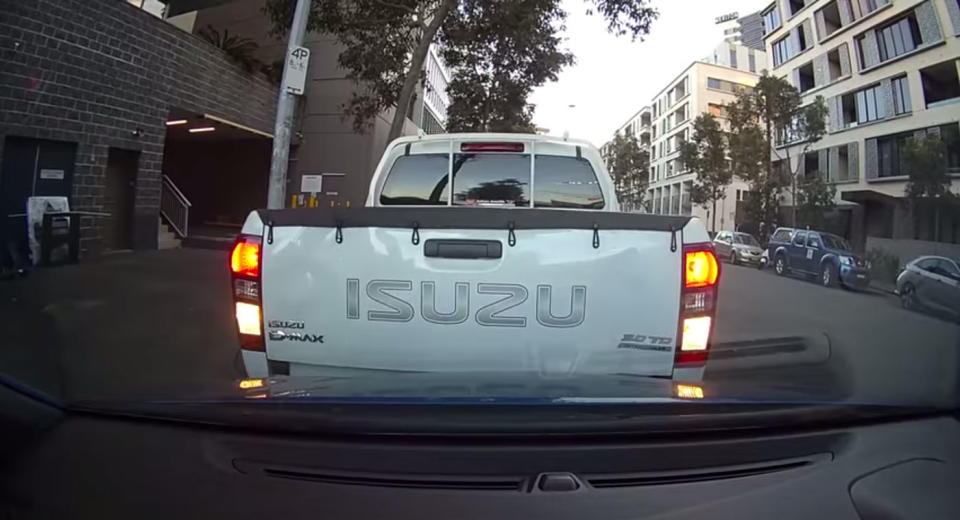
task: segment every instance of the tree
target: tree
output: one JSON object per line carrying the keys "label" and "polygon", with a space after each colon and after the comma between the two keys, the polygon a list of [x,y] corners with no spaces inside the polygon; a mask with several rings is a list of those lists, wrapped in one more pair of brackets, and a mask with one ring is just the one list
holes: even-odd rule
{"label": "tree", "polygon": [[[401,134],[431,44],[438,44],[453,74],[450,91],[454,123],[466,128],[527,128],[532,111],[525,99],[532,88],[555,77],[573,58],[558,49],[565,14],[560,5],[562,0],[526,0],[520,3],[497,0],[312,0],[306,29],[332,34],[343,48],[337,62],[360,87],[344,105],[345,115],[352,116],[356,131],[364,131],[376,116],[385,110],[395,108],[388,139],[393,139]],[[605,19],[610,33],[638,38],[646,34],[658,12],[647,5],[648,0],[585,0],[589,13],[596,12]],[[295,0],[267,0],[264,10],[271,18],[273,35],[284,35],[290,26]],[[476,120],[466,117],[477,109],[481,114]]]}
{"label": "tree", "polygon": [[447,130],[459,132],[534,132],[533,108],[526,100],[534,88],[548,81],[556,81],[559,70],[573,62],[573,55],[559,49],[562,42],[554,27],[563,27],[566,14],[554,0],[529,0],[522,2],[492,2],[488,0],[464,0],[444,28],[440,41],[443,59],[452,70],[452,78],[447,91],[451,101],[447,114]]}
{"label": "tree", "polygon": [[906,196],[914,216],[915,227],[917,210],[924,207],[933,209],[934,213],[932,234],[934,241],[940,241],[940,214],[943,207],[957,196],[950,192],[951,180],[948,171],[946,144],[937,135],[927,135],[924,139],[908,138],[904,153],[904,161],[909,177],[906,187]]}
{"label": "tree", "polygon": [[649,164],[649,156],[647,152],[641,149],[636,138],[632,135],[628,135],[618,132],[610,143],[603,149],[603,158],[613,180],[618,200],[623,208],[627,210],[637,210],[643,206],[648,182]]}
{"label": "tree", "polygon": [[808,176],[799,186],[796,194],[796,198],[799,214],[801,227],[806,226],[818,229],[823,229],[825,222],[826,213],[834,209],[835,203],[836,189],[834,185],[827,182],[817,171],[816,174]]}
{"label": "tree", "polygon": [[733,176],[728,157],[725,133],[716,118],[711,113],[703,113],[694,120],[692,140],[680,144],[680,160],[684,167],[696,173],[691,192],[691,200],[705,208],[711,205],[711,230],[716,231],[716,203],[726,197],[726,188],[732,181]]}
{"label": "tree", "polygon": [[[802,154],[824,134],[827,111],[823,98],[819,96],[810,104],[802,106],[799,92],[785,80],[764,73],[753,88],[740,90],[735,100],[726,107],[731,133],[729,140],[730,156],[735,172],[751,184],[751,192],[747,206],[747,212],[761,236],[766,237],[779,220],[780,203],[784,187],[790,186],[795,195],[800,166],[790,171],[790,146],[783,156],[779,149],[781,144],[803,143]],[[793,222],[796,222],[796,204],[794,204]],[[773,157],[781,160],[774,164]]]}

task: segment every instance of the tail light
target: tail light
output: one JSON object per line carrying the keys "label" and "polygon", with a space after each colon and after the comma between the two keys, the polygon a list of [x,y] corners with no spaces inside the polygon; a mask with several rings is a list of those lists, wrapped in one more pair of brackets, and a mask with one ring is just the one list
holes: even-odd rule
{"label": "tail light", "polygon": [[262,257],[261,240],[259,236],[240,234],[237,239],[231,252],[229,260],[236,322],[241,348],[250,350],[265,351],[263,335],[263,324],[261,298],[261,261]]}
{"label": "tail light", "polygon": [[698,243],[684,246],[683,253],[682,284],[676,354],[676,367],[691,367],[702,366],[707,360],[716,308],[717,292],[720,275],[720,268],[711,243]]}

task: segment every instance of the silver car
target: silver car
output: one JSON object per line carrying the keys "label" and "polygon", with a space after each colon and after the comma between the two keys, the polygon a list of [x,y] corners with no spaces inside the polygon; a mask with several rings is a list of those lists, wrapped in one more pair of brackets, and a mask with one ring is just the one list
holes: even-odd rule
{"label": "silver car", "polygon": [[763,250],[757,240],[751,235],[747,233],[728,231],[721,231],[716,236],[713,242],[717,257],[723,260],[727,260],[732,264],[736,265],[742,263],[760,266]]}
{"label": "silver car", "polygon": [[951,314],[955,317],[960,317],[960,268],[957,261],[948,258],[936,256],[924,256],[911,261],[899,275],[897,281],[897,292],[904,308],[910,309],[921,308]]}

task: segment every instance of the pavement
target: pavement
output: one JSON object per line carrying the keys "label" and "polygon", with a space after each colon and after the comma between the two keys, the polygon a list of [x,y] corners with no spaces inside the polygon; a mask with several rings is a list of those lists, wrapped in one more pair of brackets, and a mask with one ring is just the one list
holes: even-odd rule
{"label": "pavement", "polygon": [[[138,400],[194,393],[207,394],[244,375],[239,359],[231,305],[225,251],[176,249],[110,255],[92,263],[35,270],[29,277],[0,282],[0,314],[4,322],[4,341],[0,349],[0,372],[63,400]],[[902,309],[894,296],[875,290],[860,292],[825,288],[802,278],[778,277],[770,270],[724,264],[713,348],[705,379],[733,378],[787,386],[799,382],[823,386],[843,397],[865,388],[871,396],[892,396],[909,401],[920,398],[932,389],[955,390],[960,369],[960,328],[955,323]]]}

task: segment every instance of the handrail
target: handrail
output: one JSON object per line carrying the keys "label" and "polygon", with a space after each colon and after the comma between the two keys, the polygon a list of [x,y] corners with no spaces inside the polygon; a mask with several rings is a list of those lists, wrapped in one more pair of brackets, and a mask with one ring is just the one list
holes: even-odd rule
{"label": "handrail", "polygon": [[173,229],[180,238],[186,238],[188,234],[189,214],[189,210],[192,205],[186,197],[169,177],[164,174],[161,192],[160,209],[160,214]]}
{"label": "handrail", "polygon": [[163,175],[164,182],[168,183],[170,187],[175,193],[180,200],[188,207],[192,207],[192,205],[185,195],[183,194],[171,179],[167,175]]}

